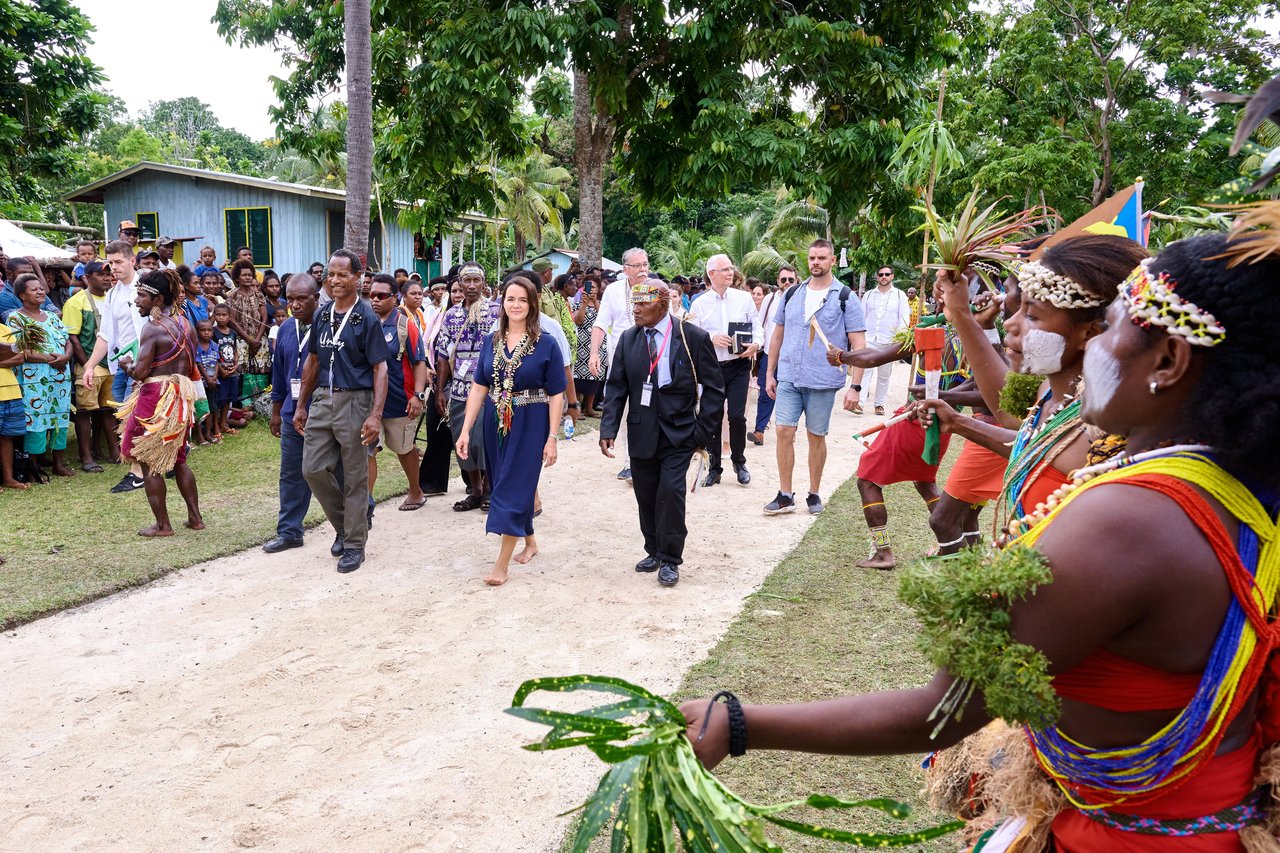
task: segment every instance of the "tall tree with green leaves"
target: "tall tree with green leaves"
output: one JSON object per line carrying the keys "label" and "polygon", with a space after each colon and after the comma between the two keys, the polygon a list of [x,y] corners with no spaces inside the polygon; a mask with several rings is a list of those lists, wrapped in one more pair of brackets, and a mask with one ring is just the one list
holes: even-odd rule
{"label": "tall tree with green leaves", "polygon": [[98,89],[103,80],[102,71],[87,57],[88,37],[94,27],[70,0],[0,0],[0,212],[19,218],[38,217],[43,205],[55,199],[50,187],[78,166],[79,152],[75,145],[99,125],[109,100]]}
{"label": "tall tree with green leaves", "polygon": [[[529,129],[519,116],[527,84],[550,69],[575,68],[573,101],[581,249],[588,264],[600,254],[603,169],[613,161],[635,200],[658,206],[684,199],[726,195],[737,186],[769,186],[780,181],[850,214],[859,209],[877,174],[887,167],[925,72],[953,56],[958,42],[952,30],[969,6],[965,0],[942,0],[926,4],[828,4],[804,0],[783,5],[714,0],[693,5],[645,0],[611,0],[590,4],[547,4],[534,0],[373,0],[375,105],[380,159],[387,161],[397,197],[420,200],[411,218],[428,227],[454,212],[492,202],[487,164],[518,156],[529,142]],[[287,140],[338,81],[342,58],[336,7],[293,0],[219,0],[216,18],[223,36],[245,43],[278,45],[293,68],[276,85],[280,106],[273,112]],[[793,109],[792,98],[806,97],[804,110]]]}

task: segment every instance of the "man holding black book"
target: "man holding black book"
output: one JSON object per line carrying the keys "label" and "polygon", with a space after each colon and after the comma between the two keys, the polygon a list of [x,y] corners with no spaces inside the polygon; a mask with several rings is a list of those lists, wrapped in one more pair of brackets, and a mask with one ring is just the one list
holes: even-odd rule
{"label": "man holding black book", "polygon": [[[710,334],[724,380],[731,457],[738,484],[749,485],[751,477],[745,465],[746,425],[746,409],[752,357],[760,350],[763,340],[761,324],[749,292],[732,288],[734,266],[726,254],[716,254],[707,261],[707,276],[710,288],[692,304],[687,315],[687,320]],[[716,430],[709,448],[710,468],[703,485],[711,487],[722,480],[722,458],[721,416],[716,419]]]}

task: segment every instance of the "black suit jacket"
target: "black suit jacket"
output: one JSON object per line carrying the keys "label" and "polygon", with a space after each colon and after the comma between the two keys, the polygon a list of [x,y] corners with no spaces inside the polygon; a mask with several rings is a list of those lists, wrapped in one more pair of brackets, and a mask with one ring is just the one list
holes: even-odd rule
{"label": "black suit jacket", "polygon": [[[708,333],[697,327],[672,317],[671,338],[664,357],[669,359],[671,382],[664,388],[654,387],[650,406],[641,406],[642,387],[648,379],[651,361],[643,327],[635,326],[623,332],[613,353],[600,432],[601,438],[616,439],[625,408],[629,433],[628,455],[637,458],[656,457],[659,436],[663,434],[672,445],[690,450],[707,446],[721,417],[725,396],[725,387],[713,344]],[[703,393],[699,404],[694,377],[695,372]]]}

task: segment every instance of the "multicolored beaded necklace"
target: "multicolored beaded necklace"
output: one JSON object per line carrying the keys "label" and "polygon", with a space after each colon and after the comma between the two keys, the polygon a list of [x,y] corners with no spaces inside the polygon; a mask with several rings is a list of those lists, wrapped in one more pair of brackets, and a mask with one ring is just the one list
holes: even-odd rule
{"label": "multicolored beaded necklace", "polygon": [[493,338],[493,377],[489,392],[490,398],[495,405],[499,443],[509,434],[513,418],[515,377],[523,359],[536,346],[536,338],[532,338],[526,330],[521,337],[510,356],[506,355],[505,340],[500,332],[495,332]]}
{"label": "multicolored beaded necklace", "polygon": [[1035,480],[1067,446],[1075,433],[1084,430],[1084,425],[1080,418],[1081,400],[1073,395],[1065,396],[1062,405],[1041,425],[1047,404],[1053,393],[1046,391],[1021,426],[1013,445],[1001,495],[996,504],[995,529],[998,534],[1017,536],[1025,532],[1027,528],[1020,526],[1026,513],[1023,503],[1027,483]]}

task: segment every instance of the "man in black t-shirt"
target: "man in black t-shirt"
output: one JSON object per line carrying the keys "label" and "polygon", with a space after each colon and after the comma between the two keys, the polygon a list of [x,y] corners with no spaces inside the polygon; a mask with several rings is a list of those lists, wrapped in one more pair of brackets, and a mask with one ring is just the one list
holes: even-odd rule
{"label": "man in black t-shirt", "polygon": [[379,319],[367,302],[357,298],[357,288],[362,265],[356,254],[341,248],[329,260],[327,283],[334,299],[315,312],[293,425],[296,431],[304,435],[303,474],[337,534],[330,553],[339,557],[337,569],[342,573],[357,570],[363,561],[368,529],[367,447],[378,440],[387,390],[387,348]]}

